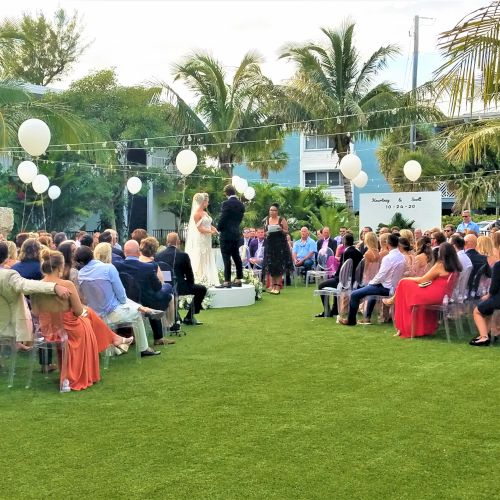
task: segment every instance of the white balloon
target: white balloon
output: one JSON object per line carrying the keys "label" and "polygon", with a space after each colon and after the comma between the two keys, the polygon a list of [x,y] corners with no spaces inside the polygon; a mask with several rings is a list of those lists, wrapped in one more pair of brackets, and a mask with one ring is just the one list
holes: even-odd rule
{"label": "white balloon", "polygon": [[23,183],[27,184],[31,183],[38,173],[38,168],[33,162],[29,161],[23,161],[18,165],[17,172],[19,177]]}
{"label": "white balloon", "polygon": [[192,150],[186,149],[179,152],[176,158],[176,166],[179,171],[182,175],[187,176],[191,174],[195,169],[197,165],[198,160],[196,154]]}
{"label": "white balloon", "polygon": [[57,185],[53,185],[49,187],[48,191],[48,195],[51,200],[56,200],[61,194],[61,190]]}
{"label": "white balloon", "polygon": [[132,194],[136,194],[141,190],[142,186],[142,182],[139,178],[134,176],[134,177],[129,178],[127,182],[127,187],[128,191]]}
{"label": "white balloon", "polygon": [[403,170],[404,170],[404,175],[411,181],[416,181],[420,177],[422,172],[422,168],[419,162],[415,160],[410,160],[405,163]]}
{"label": "white balloon", "polygon": [[365,187],[368,181],[368,176],[365,171],[360,171],[360,172],[353,180],[353,184],[360,189]]}
{"label": "white balloon", "polygon": [[50,184],[48,177],[42,174],[39,174],[33,179],[32,184],[33,189],[37,194],[41,194],[45,192],[48,188]]}
{"label": "white balloon", "polygon": [[360,173],[362,166],[361,161],[359,157],[353,154],[346,154],[342,159],[340,163],[340,169],[343,175],[348,179],[352,180]]}
{"label": "white balloon", "polygon": [[232,186],[236,188],[236,186],[241,178],[239,176],[235,175],[233,175],[231,181]]}
{"label": "white balloon", "polygon": [[245,198],[246,199],[250,201],[251,200],[255,197],[255,190],[253,187],[249,186],[243,193]]}
{"label": "white balloon", "polygon": [[18,138],[20,143],[24,150],[32,156],[37,157],[44,154],[50,142],[51,136],[50,130],[46,123],[41,120],[35,118],[31,118],[23,122],[19,128],[18,133]]}
{"label": "white balloon", "polygon": [[236,186],[234,186],[238,193],[243,194],[248,187],[248,183],[246,179],[242,178],[240,178]]}

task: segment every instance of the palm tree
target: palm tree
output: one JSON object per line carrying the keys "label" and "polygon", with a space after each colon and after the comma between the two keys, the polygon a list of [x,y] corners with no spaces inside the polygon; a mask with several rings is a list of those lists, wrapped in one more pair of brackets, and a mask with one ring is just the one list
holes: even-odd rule
{"label": "palm tree", "polygon": [[272,145],[275,151],[282,146],[283,135],[272,125],[276,123],[275,106],[273,96],[274,86],[271,80],[262,74],[260,66],[262,59],[257,53],[249,52],[245,56],[236,70],[230,84],[226,83],[227,75],[220,62],[205,53],[195,53],[184,62],[174,67],[175,81],[182,80],[197,99],[196,105],[191,106],[169,85],[163,83],[168,98],[173,106],[167,114],[172,126],[188,137],[183,145],[202,146],[207,156],[218,160],[220,168],[230,178],[235,163],[262,159],[262,152],[265,146]]}
{"label": "palm tree", "polygon": [[252,161],[246,163],[246,167],[251,171],[255,171],[259,172],[261,179],[267,181],[271,172],[279,172],[285,169],[289,158],[288,153],[278,150],[268,151],[264,148],[259,158],[259,156]]}
{"label": "palm tree", "polygon": [[[486,110],[490,104],[497,104],[500,94],[500,1],[496,0],[488,5],[474,11],[461,20],[455,27],[441,34],[439,46],[445,61],[435,72],[438,91],[449,95],[451,113],[459,113],[461,108],[469,106],[472,114],[474,102],[480,100]],[[448,136],[460,138],[449,152],[448,158],[453,161],[467,162],[472,158],[477,164],[490,148],[500,153],[500,119],[495,118],[474,122],[448,130]]]}
{"label": "palm tree", "polygon": [[[367,130],[359,135],[374,138],[382,132],[369,132],[370,129],[381,129],[395,123],[409,123],[417,119],[442,116],[432,104],[419,104],[411,95],[398,92],[390,83],[384,82],[373,86],[374,79],[387,65],[387,61],[400,52],[395,45],[387,45],[376,50],[365,63],[361,63],[359,54],[354,44],[354,32],[355,24],[346,22],[337,30],[322,28],[322,32],[327,38],[327,45],[308,43],[304,45],[289,45],[282,50],[281,57],[296,62],[297,72],[283,91],[290,121],[309,120],[320,120],[314,123],[317,133],[333,135],[335,140],[334,150],[338,155],[339,160],[348,153],[351,141],[350,132],[357,130]],[[352,191],[350,181],[344,178],[344,189],[347,207],[352,210]],[[337,119],[323,120],[327,117],[342,117]],[[382,114],[379,110],[389,110]]]}

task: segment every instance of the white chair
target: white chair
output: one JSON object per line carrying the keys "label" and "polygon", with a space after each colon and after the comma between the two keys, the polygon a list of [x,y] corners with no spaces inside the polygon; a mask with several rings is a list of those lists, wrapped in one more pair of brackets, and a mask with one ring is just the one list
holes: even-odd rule
{"label": "white chair", "polygon": [[328,276],[328,259],[334,255],[332,248],[327,247],[325,250],[321,249],[318,253],[317,257],[317,261],[315,269],[307,271],[306,276],[306,286],[308,286],[310,277],[314,277],[317,286],[321,280],[325,280]]}

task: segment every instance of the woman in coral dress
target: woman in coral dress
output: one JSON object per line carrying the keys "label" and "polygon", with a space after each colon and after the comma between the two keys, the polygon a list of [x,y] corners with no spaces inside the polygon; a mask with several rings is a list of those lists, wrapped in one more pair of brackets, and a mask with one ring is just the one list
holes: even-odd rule
{"label": "woman in coral dress", "polygon": [[110,330],[92,309],[83,307],[74,284],[68,280],[62,280],[59,276],[64,272],[64,257],[60,252],[47,249],[42,251],[42,262],[41,269],[44,276],[42,281],[51,282],[64,286],[70,290],[71,294],[69,299],[61,299],[57,297],[40,295],[32,299],[33,312],[38,315],[41,330],[46,340],[51,341],[60,340],[61,330],[67,334],[67,361],[61,365],[61,387],[64,391],[85,389],[100,380],[99,363],[99,353],[111,345],[117,346],[128,345],[133,341],[132,337],[126,339],[118,336]]}
{"label": "woman in coral dress", "polygon": [[[394,320],[398,335],[406,338],[412,336],[413,306],[418,305],[438,305],[442,303],[445,295],[451,296],[457,275],[462,269],[455,250],[449,243],[442,243],[439,247],[438,258],[435,264],[427,273],[420,277],[402,278],[396,290],[394,302],[395,307]],[[437,328],[437,312],[418,306],[415,321],[415,329],[414,336],[432,335]],[[430,282],[428,286],[423,287],[419,285]],[[455,276],[449,276],[454,272]]]}

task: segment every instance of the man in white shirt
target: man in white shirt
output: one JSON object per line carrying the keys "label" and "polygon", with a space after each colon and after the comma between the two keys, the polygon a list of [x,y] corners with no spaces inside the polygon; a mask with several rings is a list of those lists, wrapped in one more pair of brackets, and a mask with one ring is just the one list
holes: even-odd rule
{"label": "man in white shirt", "polygon": [[[368,285],[352,292],[350,299],[348,320],[340,320],[341,324],[352,326],[356,325],[356,315],[358,311],[361,300],[366,297],[372,295],[389,296],[391,290],[397,283],[403,274],[406,260],[403,255],[398,249],[399,237],[395,234],[390,234],[387,243],[387,248],[389,252],[382,260],[380,268],[375,277],[370,281]],[[375,302],[371,300],[368,304],[365,323],[369,323],[374,308]]]}
{"label": "man in white shirt", "polygon": [[468,269],[473,267],[472,262],[467,254],[466,254],[464,249],[465,245],[465,240],[459,235],[453,235],[450,240],[450,242],[456,250],[458,258],[462,266],[462,270],[464,271]]}

